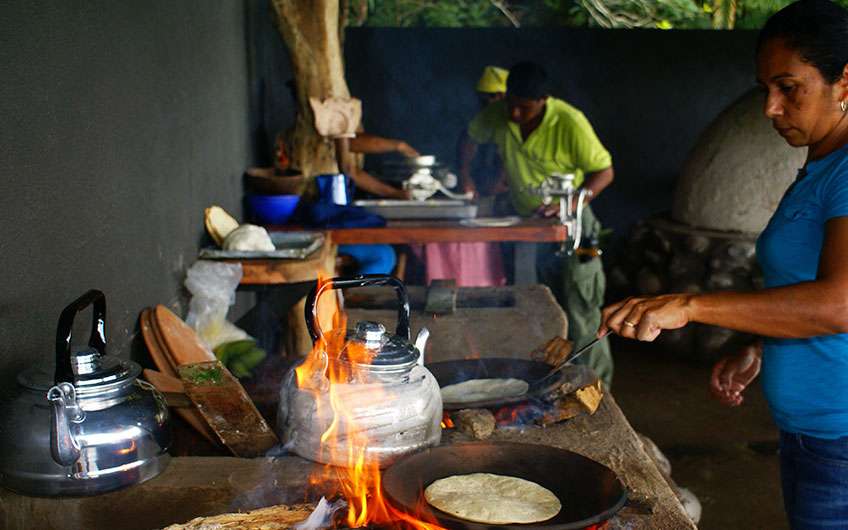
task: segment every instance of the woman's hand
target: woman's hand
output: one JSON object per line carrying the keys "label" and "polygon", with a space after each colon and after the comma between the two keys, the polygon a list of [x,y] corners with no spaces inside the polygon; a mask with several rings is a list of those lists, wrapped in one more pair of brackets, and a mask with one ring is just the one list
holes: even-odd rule
{"label": "woman's hand", "polygon": [[722,358],[713,367],[710,383],[710,390],[714,397],[727,406],[739,406],[743,401],[742,393],[760,372],[762,351],[760,343],[745,347],[739,354]]}
{"label": "woman's hand", "polygon": [[645,341],[654,341],[663,329],[676,329],[684,326],[691,321],[691,301],[694,295],[684,294],[672,294],[653,297],[632,297],[606,307],[602,313],[602,322],[597,335],[601,336],[611,331],[623,337]]}

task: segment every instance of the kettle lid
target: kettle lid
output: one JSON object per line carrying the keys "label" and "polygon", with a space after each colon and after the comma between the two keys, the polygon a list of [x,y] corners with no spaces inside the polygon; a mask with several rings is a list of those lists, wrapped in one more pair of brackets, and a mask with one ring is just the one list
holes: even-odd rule
{"label": "kettle lid", "polygon": [[[135,362],[122,360],[112,356],[101,356],[96,349],[85,349],[72,354],[71,364],[73,375],[72,383],[80,397],[90,397],[99,393],[110,391],[130,383],[137,378],[141,371],[141,367]],[[18,375],[18,381],[23,387],[45,392],[55,384],[54,376],[39,368],[34,367],[25,371]]]}
{"label": "kettle lid", "polygon": [[364,364],[373,370],[382,371],[405,371],[417,364],[420,354],[416,348],[409,341],[402,337],[388,334],[385,327],[379,323],[371,321],[357,322],[355,329],[348,331],[346,335],[346,344],[341,356],[349,358],[347,353],[352,345],[360,345],[373,355],[369,357],[369,361],[365,364],[357,360],[357,364]]}

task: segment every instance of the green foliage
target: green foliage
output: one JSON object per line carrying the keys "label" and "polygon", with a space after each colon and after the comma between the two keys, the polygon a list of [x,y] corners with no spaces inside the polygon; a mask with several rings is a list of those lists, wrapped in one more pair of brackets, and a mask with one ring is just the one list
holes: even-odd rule
{"label": "green foliage", "polygon": [[[351,0],[349,5],[350,13],[349,20],[351,25],[358,25],[382,27],[410,27],[415,26],[438,27],[478,27],[507,26],[511,23],[498,8],[489,0]],[[367,5],[367,16],[362,18],[363,4]]]}
{"label": "green foliage", "polygon": [[[500,27],[513,26],[530,27],[553,26],[615,28],[696,29],[758,29],[775,12],[789,4],[792,0],[348,0],[350,25],[401,27],[423,26],[428,27]],[[835,0],[841,5],[848,7],[848,0]]]}

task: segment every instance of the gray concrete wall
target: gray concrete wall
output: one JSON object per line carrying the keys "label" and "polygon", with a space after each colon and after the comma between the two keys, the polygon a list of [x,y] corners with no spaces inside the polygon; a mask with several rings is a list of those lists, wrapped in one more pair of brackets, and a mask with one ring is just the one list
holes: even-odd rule
{"label": "gray concrete wall", "polygon": [[203,207],[216,202],[240,216],[241,173],[251,160],[248,119],[249,101],[245,3],[241,1],[213,2],[199,0],[124,2],[75,0],[8,2],[0,6],[0,62],[3,66],[3,81],[0,85],[0,172],[0,374],[5,379],[27,365],[44,364],[52,368],[56,321],[63,306],[91,287],[107,293],[110,353],[129,356],[140,308],[157,303],[178,304],[184,271],[193,261],[204,234]]}
{"label": "gray concrete wall", "polygon": [[[554,81],[554,93],[583,110],[612,154],[618,181],[595,205],[605,224],[622,234],[635,221],[651,213],[670,209],[674,182],[698,135],[721,110],[754,84],[753,52],[757,32],[543,29],[434,29],[348,28],[345,38],[346,74],[352,94],[363,100],[365,129],[376,134],[402,138],[421,151],[453,162],[458,136],[478,108],[474,87],[484,65],[494,64],[508,67],[521,60],[533,59],[547,67]],[[284,82],[291,76],[286,48],[269,19],[258,19],[251,39],[255,56],[262,59],[255,70],[254,81],[263,126],[271,134],[292,124],[293,106]],[[264,0],[253,4],[256,13],[268,12]]]}

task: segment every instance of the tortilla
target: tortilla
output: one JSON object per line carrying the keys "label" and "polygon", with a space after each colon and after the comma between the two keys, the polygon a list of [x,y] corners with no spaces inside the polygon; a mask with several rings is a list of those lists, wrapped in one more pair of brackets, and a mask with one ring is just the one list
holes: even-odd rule
{"label": "tortilla", "polygon": [[458,384],[448,385],[441,388],[442,401],[446,403],[467,403],[520,396],[527,393],[529,385],[526,381],[512,378],[504,379],[471,379]]}
{"label": "tortilla", "polygon": [[549,490],[533,482],[514,477],[485,473],[476,473],[465,475],[456,475],[435,481],[424,490],[425,498],[434,507],[444,512],[466,520],[487,524],[535,523],[545,521],[557,515],[562,507],[558,498]]}

